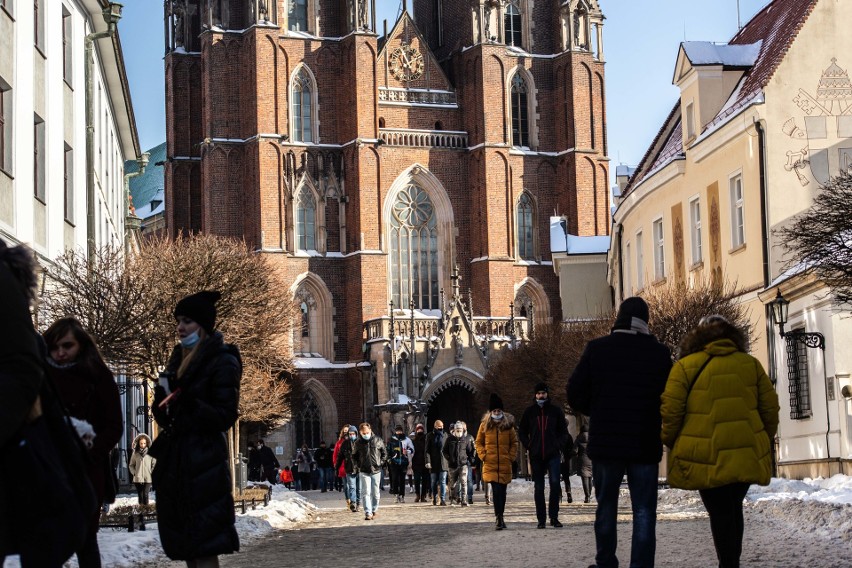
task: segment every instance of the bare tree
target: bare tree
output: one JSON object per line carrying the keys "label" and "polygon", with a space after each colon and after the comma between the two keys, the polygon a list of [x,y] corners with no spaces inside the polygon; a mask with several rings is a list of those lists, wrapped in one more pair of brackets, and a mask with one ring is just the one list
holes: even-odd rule
{"label": "bare tree", "polygon": [[718,283],[699,278],[690,286],[673,278],[664,285],[647,287],[642,296],[648,304],[650,316],[649,328],[652,334],[661,342],[670,348],[674,356],[677,356],[678,348],[685,335],[697,326],[702,317],[715,314],[721,315],[734,325],[741,328],[751,343],[755,331],[749,317],[749,310],[737,299],[740,294],[735,283],[728,282]]}
{"label": "bare tree", "polygon": [[788,254],[786,268],[799,268],[809,270],[828,286],[837,304],[851,306],[852,302],[852,170],[831,179],[819,189],[811,207],[795,217],[789,225],[774,232]]}

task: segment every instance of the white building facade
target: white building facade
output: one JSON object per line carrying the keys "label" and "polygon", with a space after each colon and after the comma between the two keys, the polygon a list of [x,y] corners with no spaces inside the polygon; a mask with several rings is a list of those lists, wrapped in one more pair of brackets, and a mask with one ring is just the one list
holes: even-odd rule
{"label": "white building facade", "polygon": [[[45,263],[69,249],[86,251],[90,238],[95,247],[123,245],[128,210],[124,187],[124,161],[141,155],[118,34],[93,40],[92,85],[87,89],[85,51],[86,35],[109,30],[102,12],[107,5],[99,0],[0,0],[0,141],[0,236],[11,243],[27,243]],[[87,160],[87,90],[91,96],[92,128],[91,161]],[[87,207],[90,198],[94,208]]]}

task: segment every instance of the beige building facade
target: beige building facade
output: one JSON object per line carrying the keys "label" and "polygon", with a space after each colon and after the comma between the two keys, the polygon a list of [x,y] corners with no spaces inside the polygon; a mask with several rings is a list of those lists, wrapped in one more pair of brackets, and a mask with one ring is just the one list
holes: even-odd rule
{"label": "beige building facade", "polygon": [[[826,288],[799,268],[789,265],[774,231],[810,205],[822,183],[852,165],[852,84],[847,73],[852,64],[852,39],[842,26],[852,18],[852,4],[830,0],[795,1],[777,0],[768,4],[729,43],[683,42],[678,51],[673,80],[682,94],[621,196],[617,198],[608,276],[617,300],[675,280],[691,285],[703,278],[734,283],[756,329],[752,350],[775,382],[782,408],[777,447],[778,476],[795,477],[849,473],[852,456],[852,402],[842,394],[851,381],[852,357],[843,347],[852,333],[852,322],[835,308]],[[788,323],[785,329],[810,333],[815,342],[810,348],[801,334],[780,336],[770,305],[779,292],[790,302]]]}

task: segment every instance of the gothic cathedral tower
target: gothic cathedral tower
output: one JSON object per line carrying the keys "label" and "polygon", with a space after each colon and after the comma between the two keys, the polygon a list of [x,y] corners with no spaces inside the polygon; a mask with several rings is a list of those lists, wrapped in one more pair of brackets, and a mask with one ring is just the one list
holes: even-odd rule
{"label": "gothic cathedral tower", "polygon": [[550,251],[550,215],[565,216],[570,233],[585,236],[609,234],[609,216],[602,30],[603,16],[596,0],[413,0],[390,30],[378,35],[373,0],[167,0],[165,17],[167,125],[166,201],[168,232],[201,231],[240,238],[270,257],[303,311],[303,326],[293,341],[306,398],[293,422],[267,437],[287,453],[297,445],[333,438],[341,423],[373,420],[385,426],[408,417],[477,420],[474,393],[481,388],[491,353],[527,336],[532,327],[561,317],[558,286]]}

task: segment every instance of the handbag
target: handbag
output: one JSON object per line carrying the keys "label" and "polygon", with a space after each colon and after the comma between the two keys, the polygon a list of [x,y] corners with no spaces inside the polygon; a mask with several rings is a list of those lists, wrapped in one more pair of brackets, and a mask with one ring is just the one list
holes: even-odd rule
{"label": "handbag", "polygon": [[8,531],[9,540],[7,554],[19,554],[22,568],[52,568],[60,566],[83,545],[94,521],[97,508],[96,498],[86,471],[87,453],[56,393],[50,378],[46,376],[39,396],[42,414],[22,426],[18,434],[12,438],[0,452],[0,463],[5,481],[4,496],[8,511],[14,512],[16,518],[10,519]]}

